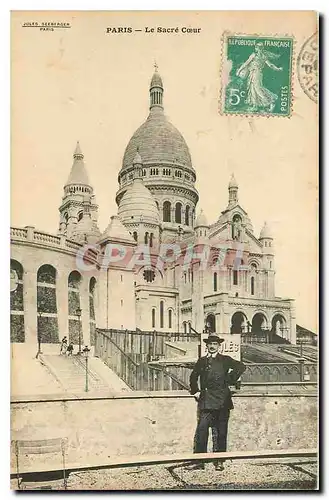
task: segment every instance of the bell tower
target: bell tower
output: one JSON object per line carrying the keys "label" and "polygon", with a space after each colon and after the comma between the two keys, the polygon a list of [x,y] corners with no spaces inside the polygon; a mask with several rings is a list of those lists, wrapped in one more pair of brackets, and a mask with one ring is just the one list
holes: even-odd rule
{"label": "bell tower", "polygon": [[64,194],[60,208],[59,206],[60,218],[59,229],[58,234],[62,234],[71,239],[76,232],[77,223],[82,219],[84,211],[84,201],[88,195],[90,202],[90,207],[89,209],[92,222],[97,225],[98,213],[98,208],[93,191],[93,188],[90,183],[84,161],[84,156],[81,150],[79,142],[78,141],[73,156],[73,164],[67,181],[64,187]]}

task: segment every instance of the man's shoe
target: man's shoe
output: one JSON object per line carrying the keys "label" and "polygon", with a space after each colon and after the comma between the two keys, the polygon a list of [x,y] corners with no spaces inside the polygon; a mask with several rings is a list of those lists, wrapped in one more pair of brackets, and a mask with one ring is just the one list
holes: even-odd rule
{"label": "man's shoe", "polygon": [[223,462],[219,462],[213,465],[215,465],[215,470],[218,471],[224,471],[224,464]]}

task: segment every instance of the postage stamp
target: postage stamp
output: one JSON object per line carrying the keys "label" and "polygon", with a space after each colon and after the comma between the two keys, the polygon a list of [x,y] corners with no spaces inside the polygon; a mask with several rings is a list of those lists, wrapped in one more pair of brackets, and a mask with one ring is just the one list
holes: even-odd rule
{"label": "postage stamp", "polygon": [[222,80],[221,99],[221,112],[225,114],[279,116],[287,117],[291,115],[292,99],[292,75],[293,37],[288,37],[224,34],[223,41]]}
{"label": "postage stamp", "polygon": [[308,97],[316,103],[318,100],[318,34],[316,33],[309,37],[303,45],[299,54],[297,62],[297,71],[300,84],[303,90]]}

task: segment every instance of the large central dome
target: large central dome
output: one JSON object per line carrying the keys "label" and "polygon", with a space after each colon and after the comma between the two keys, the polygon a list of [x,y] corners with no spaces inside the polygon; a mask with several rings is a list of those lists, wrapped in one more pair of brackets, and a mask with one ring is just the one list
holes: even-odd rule
{"label": "large central dome", "polygon": [[162,79],[156,68],[155,72],[152,78],[150,88],[150,112],[147,120],[135,131],[126,148],[123,159],[122,170],[131,167],[137,149],[143,159],[143,165],[156,165],[167,164],[184,167],[188,169],[193,169],[189,149],[181,133],[169,122],[164,113],[163,108],[163,86]]}
{"label": "large central dome", "polygon": [[126,148],[124,155],[122,169],[131,166],[137,149],[138,149],[143,159],[143,164],[162,164],[167,163],[172,165],[183,166],[192,168],[191,158],[188,147],[182,135],[166,118],[161,107],[152,107],[146,121],[139,127],[130,140]]}
{"label": "large central dome", "polygon": [[[129,213],[129,223],[134,220],[132,211],[142,216],[139,210],[144,210],[143,205],[147,203],[140,198],[138,193],[133,192],[134,196],[125,197],[134,181],[135,173],[134,161],[136,157],[140,159],[140,174],[143,181],[143,187],[151,192],[157,211],[152,204],[150,215],[150,220],[156,219],[155,212],[160,219],[163,239],[175,238],[177,231],[183,227],[185,232],[192,232],[195,218],[195,207],[198,201],[198,193],[195,187],[196,175],[188,147],[181,133],[169,122],[164,113],[163,104],[163,95],[164,91],[162,79],[156,68],[149,87],[150,102],[149,115],[146,120],[135,132],[126,147],[121,168],[118,177],[120,187],[115,198],[121,214],[124,205]],[[128,207],[134,197],[138,197],[138,206]],[[146,206],[151,209],[150,203]],[[122,206],[121,202],[126,201]]]}

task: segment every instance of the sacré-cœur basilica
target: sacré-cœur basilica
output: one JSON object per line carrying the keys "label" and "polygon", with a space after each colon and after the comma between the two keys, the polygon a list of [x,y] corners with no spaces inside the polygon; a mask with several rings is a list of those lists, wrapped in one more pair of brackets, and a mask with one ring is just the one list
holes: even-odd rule
{"label": "sacr\u00e9-c\u0153ur basilica", "polygon": [[205,327],[218,333],[238,333],[255,336],[276,335],[296,344],[296,324],[294,300],[278,298],[275,294],[275,249],[270,227],[265,223],[259,235],[254,234],[252,223],[246,211],[239,203],[239,188],[233,174],[228,184],[228,198],[217,220],[210,224],[203,211],[198,209],[199,196],[196,188],[197,170],[193,165],[188,147],[182,135],[165,117],[163,102],[164,87],[162,79],[156,68],[150,83],[150,105],[148,117],[132,136],[124,152],[121,170],[118,175],[119,188],[116,194],[117,214],[110,217],[108,226],[102,233],[98,227],[98,207],[79,143],[73,155],[73,164],[66,183],[59,211],[59,228],[57,236],[39,231],[32,226],[11,228],[11,342],[36,343],[38,331],[42,332],[43,342],[58,342],[65,335],[77,345],[80,325],[84,344],[93,345],[96,328],[173,332],[203,331]]}

